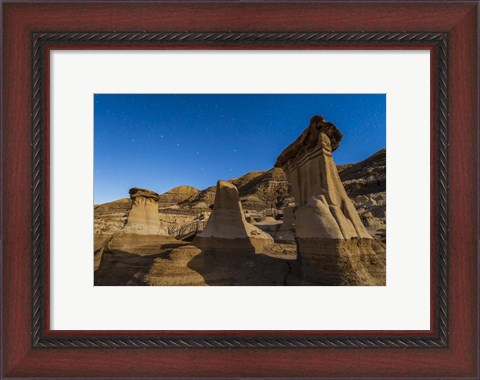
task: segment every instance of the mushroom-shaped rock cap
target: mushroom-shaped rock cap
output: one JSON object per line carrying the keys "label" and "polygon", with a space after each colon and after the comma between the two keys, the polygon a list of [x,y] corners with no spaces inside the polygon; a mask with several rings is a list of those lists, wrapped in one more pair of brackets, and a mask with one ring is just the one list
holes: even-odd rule
{"label": "mushroom-shaped rock cap", "polygon": [[236,186],[231,183],[227,181],[222,180],[218,180],[217,183],[217,188],[226,188],[237,189]]}
{"label": "mushroom-shaped rock cap", "polygon": [[275,164],[276,167],[281,167],[291,159],[303,152],[309,151],[317,147],[321,139],[320,134],[323,133],[330,139],[330,144],[332,152],[337,149],[343,136],[343,135],[333,123],[327,121],[320,115],[316,115],[311,118],[309,125],[295,141],[282,151],[283,152],[279,155]]}
{"label": "mushroom-shaped rock cap", "polygon": [[159,198],[159,194],[150,190],[139,188],[131,188],[129,191],[130,197],[132,200],[138,197],[150,198],[158,202]]}

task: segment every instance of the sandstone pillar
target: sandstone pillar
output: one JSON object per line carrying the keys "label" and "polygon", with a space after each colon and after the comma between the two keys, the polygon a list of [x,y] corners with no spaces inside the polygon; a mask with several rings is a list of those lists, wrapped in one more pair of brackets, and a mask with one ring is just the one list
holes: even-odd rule
{"label": "sandstone pillar", "polygon": [[237,188],[232,184],[228,182],[219,180],[217,184],[214,207],[209,219],[207,225],[203,231],[195,237],[193,244],[206,251],[218,253],[228,253],[233,252],[252,253],[261,251],[262,249],[273,242],[273,238],[256,227],[246,221],[240,200]]}
{"label": "sandstone pillar", "polygon": [[124,228],[114,234],[108,243],[105,251],[116,252],[120,251],[127,253],[141,255],[147,255],[155,253],[159,251],[161,246],[165,244],[175,244],[177,240],[168,235],[168,230],[166,226],[160,222],[158,210],[158,194],[149,190],[137,188],[131,188],[129,192],[131,199],[131,208],[128,214]]}
{"label": "sandstone pillar", "polygon": [[296,205],[295,215],[298,262],[301,274],[305,281],[327,285],[367,285],[380,284],[385,281],[383,269],[376,267],[382,265],[381,260],[377,260],[375,249],[380,249],[366,230],[343,186],[332,157],[332,152],[338,147],[343,135],[332,123],[324,120],[322,116],[313,116],[309,125],[297,139],[280,154],[275,165],[284,169],[291,183]]}
{"label": "sandstone pillar", "polygon": [[158,206],[159,195],[153,191],[137,188],[131,188],[129,192],[132,202],[132,206],[128,216],[124,231],[126,232],[150,235],[168,235],[166,230],[162,225],[159,219]]}

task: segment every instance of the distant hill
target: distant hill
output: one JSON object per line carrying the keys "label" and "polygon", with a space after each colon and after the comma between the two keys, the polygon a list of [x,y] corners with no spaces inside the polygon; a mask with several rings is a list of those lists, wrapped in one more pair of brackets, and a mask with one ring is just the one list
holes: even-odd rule
{"label": "distant hill", "polygon": [[[258,210],[269,208],[283,208],[294,201],[291,191],[291,187],[285,174],[281,168],[274,168],[267,171],[255,171],[227,181],[234,184],[238,189],[243,206],[247,209]],[[361,162],[353,164],[337,165],[340,177],[350,197],[354,198],[359,195],[382,192],[385,192],[386,184],[386,149],[382,149]],[[212,186],[195,194],[181,203],[183,207],[190,207],[199,202],[203,202],[210,207],[214,202],[216,187]]]}
{"label": "distant hill", "polygon": [[183,185],[175,187],[168,191],[160,195],[159,204],[160,207],[167,207],[176,204],[180,203],[199,193],[200,190],[190,186]]}
{"label": "distant hill", "polygon": [[387,191],[386,190],[386,149],[384,148],[375,153],[371,156],[364,160],[355,164],[341,165],[342,168],[338,168],[339,170],[340,177],[346,190],[350,197],[354,197],[360,195]]}

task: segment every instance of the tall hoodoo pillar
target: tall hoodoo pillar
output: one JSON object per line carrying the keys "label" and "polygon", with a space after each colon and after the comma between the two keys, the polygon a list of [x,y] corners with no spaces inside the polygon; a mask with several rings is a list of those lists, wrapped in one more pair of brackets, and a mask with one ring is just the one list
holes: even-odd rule
{"label": "tall hoodoo pillar", "polygon": [[210,252],[221,253],[229,253],[233,252],[248,253],[254,253],[261,250],[266,246],[273,243],[273,238],[256,227],[248,223],[245,219],[237,188],[232,184],[228,182],[220,180],[217,184],[214,207],[205,229],[195,237],[193,243],[200,248]]}
{"label": "tall hoodoo pillar", "polygon": [[384,275],[378,275],[376,268],[372,272],[363,265],[362,261],[368,261],[375,252],[371,245],[378,247],[364,226],[344,188],[332,157],[332,152],[338,148],[343,135],[336,127],[321,116],[313,116],[309,125],[296,140],[280,154],[275,165],[284,169],[291,183],[296,205],[295,214],[297,243],[301,276],[307,281],[328,285],[348,284],[379,284],[375,278],[380,276],[384,280]]}

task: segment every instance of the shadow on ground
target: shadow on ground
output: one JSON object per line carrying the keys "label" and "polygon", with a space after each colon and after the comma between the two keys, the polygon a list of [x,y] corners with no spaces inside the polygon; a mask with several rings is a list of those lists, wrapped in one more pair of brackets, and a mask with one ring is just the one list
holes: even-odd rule
{"label": "shadow on ground", "polygon": [[140,254],[119,250],[105,250],[99,268],[95,273],[94,282],[95,286],[140,286],[144,285],[173,286],[193,286],[206,285],[229,286],[280,286],[285,285],[293,262],[292,258],[278,258],[263,254],[254,253],[253,248],[246,250],[244,246],[240,251],[230,250],[202,250],[192,245],[171,245],[162,245],[158,252],[150,254]]}

